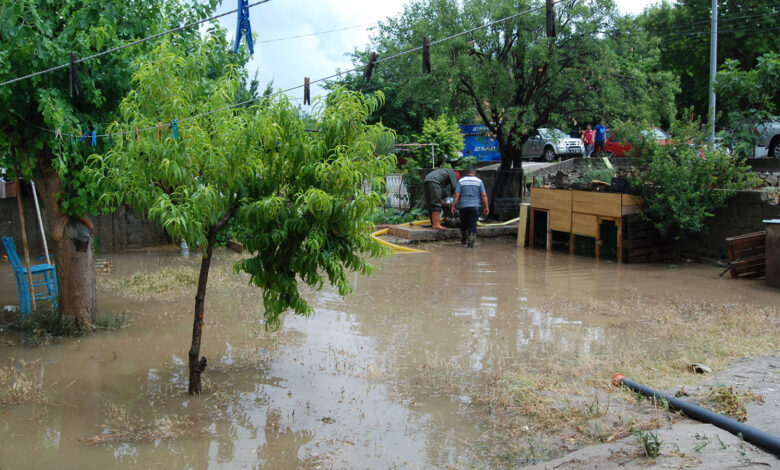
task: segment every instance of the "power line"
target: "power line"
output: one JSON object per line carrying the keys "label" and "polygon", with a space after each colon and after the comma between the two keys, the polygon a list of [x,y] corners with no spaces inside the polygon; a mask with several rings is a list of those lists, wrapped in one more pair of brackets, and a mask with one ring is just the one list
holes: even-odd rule
{"label": "power line", "polygon": [[[431,46],[471,33],[475,31],[495,25],[541,9],[546,7],[542,6],[529,9],[517,14],[494,21],[435,41],[431,42]],[[178,124],[229,109],[243,106],[262,99],[266,97],[258,97],[252,99],[226,106],[210,111],[198,114],[177,120]],[[311,81],[310,84],[320,83],[342,75],[358,71],[361,67],[357,67],[350,70],[344,71],[340,71],[326,77]],[[422,49],[422,47],[415,47],[387,57],[377,61],[377,63],[387,61]],[[300,85],[280,91],[274,94],[284,94],[304,87],[306,85]],[[107,137],[122,136],[124,133],[108,133],[104,134],[96,134],[95,137]],[[157,126],[151,126],[137,129],[138,132],[144,132],[157,129]],[[59,134],[55,130],[40,128],[53,134]],[[251,5],[251,7],[271,0],[264,0]],[[561,3],[565,0],[556,0],[553,4]],[[238,10],[235,10],[219,16],[234,13]],[[209,20],[201,20],[204,22]]]}
{"label": "power line", "polygon": [[257,43],[268,43],[287,40],[321,35],[329,33],[342,31],[361,28],[373,26],[379,23],[377,22],[373,22],[364,24],[344,27],[323,31],[303,34],[299,35],[257,41]]}
{"label": "power line", "polygon": [[[76,60],[75,63],[77,64],[115,52],[132,46],[176,32],[214,20],[238,12],[238,8],[230,11],[204,19],[190,23],[140,39]],[[65,68],[70,66],[70,62],[59,65],[10,80],[0,83],[0,87],[31,78]],[[271,1],[272,0],[260,0],[247,6],[249,8]]]}
{"label": "power line", "polygon": [[[668,25],[667,27],[657,28],[651,28],[643,27],[644,30],[651,33],[660,33],[680,31],[689,29],[693,26],[703,24],[710,24],[710,19],[675,25]],[[766,12],[747,15],[735,16],[721,16],[718,18],[719,24],[736,21],[738,20],[766,16]],[[780,6],[780,1],[778,3],[767,5],[769,8],[773,7]]]}

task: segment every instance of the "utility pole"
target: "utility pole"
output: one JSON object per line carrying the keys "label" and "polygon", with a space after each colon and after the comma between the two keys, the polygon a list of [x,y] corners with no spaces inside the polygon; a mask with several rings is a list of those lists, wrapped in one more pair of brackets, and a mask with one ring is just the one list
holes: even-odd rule
{"label": "utility pole", "polygon": [[710,56],[709,98],[708,117],[708,121],[709,147],[712,148],[714,144],[715,130],[715,117],[716,97],[714,88],[714,84],[717,66],[717,19],[718,15],[717,10],[717,0],[712,0],[711,19],[711,33]]}

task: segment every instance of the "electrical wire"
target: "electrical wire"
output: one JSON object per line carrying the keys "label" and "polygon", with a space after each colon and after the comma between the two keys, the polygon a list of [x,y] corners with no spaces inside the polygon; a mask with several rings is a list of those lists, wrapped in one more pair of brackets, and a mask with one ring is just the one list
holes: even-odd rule
{"label": "electrical wire", "polygon": [[285,37],[279,38],[269,39],[257,41],[257,43],[269,43],[287,40],[296,39],[326,34],[334,32],[344,31],[354,29],[362,28],[371,29],[367,27],[372,27],[378,24],[378,22],[373,22],[364,24],[344,27],[328,30]]}
{"label": "electrical wire", "polygon": [[[193,22],[140,39],[78,59],[74,62],[77,64],[109,54],[132,46],[176,32],[218,19],[231,14],[238,12],[238,8],[224,13]],[[14,83],[65,68],[70,66],[70,62],[59,65],[23,76],[0,83],[0,87]],[[268,2],[272,0],[260,0],[247,6],[249,8]]]}

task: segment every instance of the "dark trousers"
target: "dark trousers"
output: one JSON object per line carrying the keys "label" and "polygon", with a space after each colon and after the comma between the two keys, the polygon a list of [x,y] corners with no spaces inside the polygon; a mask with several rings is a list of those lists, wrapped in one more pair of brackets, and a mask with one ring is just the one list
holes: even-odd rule
{"label": "dark trousers", "polygon": [[603,153],[606,153],[606,144],[605,146],[606,141],[604,140],[595,140],[595,142],[592,154],[596,154],[599,150]]}
{"label": "dark trousers", "polygon": [[476,235],[477,224],[479,216],[479,207],[463,207],[459,209],[460,227],[461,229],[466,230],[470,233],[475,233]]}

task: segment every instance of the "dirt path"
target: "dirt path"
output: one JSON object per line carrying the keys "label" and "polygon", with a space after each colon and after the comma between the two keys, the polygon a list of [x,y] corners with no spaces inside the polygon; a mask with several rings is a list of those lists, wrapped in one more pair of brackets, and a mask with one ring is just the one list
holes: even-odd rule
{"label": "dirt path", "polygon": [[[630,436],[611,443],[587,447],[571,453],[564,457],[527,468],[542,470],[580,469],[585,468],[602,469],[619,467],[629,469],[676,469],[689,468],[712,469],[755,469],[780,468],[780,459],[754,447],[728,432],[711,425],[687,419],[681,419],[673,424],[657,430],[656,435],[662,443],[659,456],[655,459],[648,458],[635,437]],[[747,414],[746,424],[775,435],[780,435],[780,356],[745,358],[719,373],[704,384],[685,389],[689,395],[707,394],[710,387],[733,387],[735,391],[750,391],[764,399],[746,402]]]}

